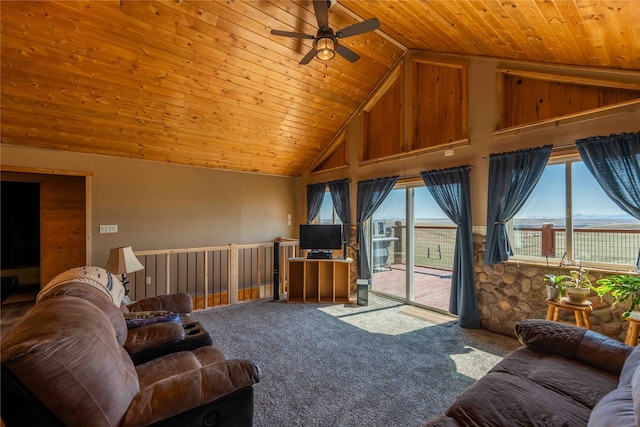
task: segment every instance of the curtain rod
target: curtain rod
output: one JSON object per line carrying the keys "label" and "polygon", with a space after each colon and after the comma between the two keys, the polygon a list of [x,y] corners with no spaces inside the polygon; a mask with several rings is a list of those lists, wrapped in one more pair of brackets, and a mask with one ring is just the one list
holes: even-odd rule
{"label": "curtain rod", "polygon": [[[418,179],[418,178],[422,179],[422,178],[419,172],[418,174],[414,174],[401,176],[400,175],[399,180],[405,180]],[[464,165],[462,166],[457,166],[460,167],[469,167],[467,168],[472,169],[475,167],[471,165]],[[441,170],[452,169],[458,168],[456,167],[452,167],[450,168],[441,169]],[[430,171],[425,171],[428,172]]]}
{"label": "curtain rod", "polygon": [[[577,149],[577,147],[575,143],[571,144],[568,144],[556,146],[553,146],[551,151],[553,152],[555,151],[559,151],[575,148]],[[488,159],[491,157],[489,156],[483,156],[482,159]]]}

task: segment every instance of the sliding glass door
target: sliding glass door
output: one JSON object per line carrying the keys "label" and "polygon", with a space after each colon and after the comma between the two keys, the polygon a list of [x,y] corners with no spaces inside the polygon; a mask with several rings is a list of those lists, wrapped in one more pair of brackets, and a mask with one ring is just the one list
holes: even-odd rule
{"label": "sliding glass door", "polygon": [[372,270],[372,290],[407,302],[430,307],[444,311],[448,311],[456,227],[446,216],[438,206],[425,186],[417,184],[413,186],[405,186],[394,189],[373,216],[369,227],[368,244],[372,249],[370,263]]}
{"label": "sliding glass door", "polygon": [[368,243],[370,260],[369,264],[372,270],[372,290],[377,290],[396,297],[404,299],[406,294],[406,277],[405,273],[406,263],[406,192],[404,188],[399,188],[391,191],[383,203],[376,211],[370,220]]}
{"label": "sliding glass door", "polygon": [[445,214],[439,207],[426,187],[415,187],[414,241],[413,250],[415,254],[415,266],[413,271],[414,295],[413,301],[417,303],[448,312],[450,292],[456,231],[457,227]]}

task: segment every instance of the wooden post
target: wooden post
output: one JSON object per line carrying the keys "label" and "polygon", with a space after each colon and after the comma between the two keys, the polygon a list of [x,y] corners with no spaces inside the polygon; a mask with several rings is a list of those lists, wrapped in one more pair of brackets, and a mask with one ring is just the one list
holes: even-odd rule
{"label": "wooden post", "polygon": [[238,304],[238,283],[239,279],[238,266],[238,247],[234,244],[230,244],[229,265],[229,305]]}
{"label": "wooden post", "polygon": [[171,287],[170,280],[170,271],[171,273],[170,264],[170,252],[165,255],[166,264],[165,271],[165,277],[166,281],[165,282],[165,292],[167,295],[172,293],[170,287]]}
{"label": "wooden post", "polygon": [[549,257],[555,257],[556,251],[555,233],[553,229],[553,223],[543,223],[541,237],[541,252],[542,256]]}
{"label": "wooden post", "polygon": [[204,264],[203,268],[204,280],[204,309],[208,308],[208,297],[209,295],[208,290],[209,278],[209,274],[208,255],[209,251],[205,250],[204,253]]}
{"label": "wooden post", "polygon": [[402,221],[395,221],[393,229],[393,236],[399,238],[394,243],[394,255],[393,264],[402,264],[402,255],[403,251],[402,250],[403,246],[402,231]]}

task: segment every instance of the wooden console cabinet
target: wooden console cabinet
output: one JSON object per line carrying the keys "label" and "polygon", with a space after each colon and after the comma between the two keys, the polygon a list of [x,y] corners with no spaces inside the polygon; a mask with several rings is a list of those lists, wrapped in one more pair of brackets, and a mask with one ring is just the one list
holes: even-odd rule
{"label": "wooden console cabinet", "polygon": [[351,259],[323,259],[291,258],[288,260],[289,269],[288,301],[299,302],[348,303],[350,298],[350,267]]}

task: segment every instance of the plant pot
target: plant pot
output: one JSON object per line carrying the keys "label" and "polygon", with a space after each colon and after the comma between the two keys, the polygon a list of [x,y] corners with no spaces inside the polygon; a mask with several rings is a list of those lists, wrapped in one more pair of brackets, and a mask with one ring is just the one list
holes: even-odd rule
{"label": "plant pot", "polygon": [[551,301],[555,301],[559,300],[560,296],[560,289],[554,286],[547,285],[546,287],[547,293],[547,299]]}
{"label": "plant pot", "polygon": [[590,292],[590,288],[582,288],[568,287],[566,290],[569,302],[577,304],[584,304]]}

